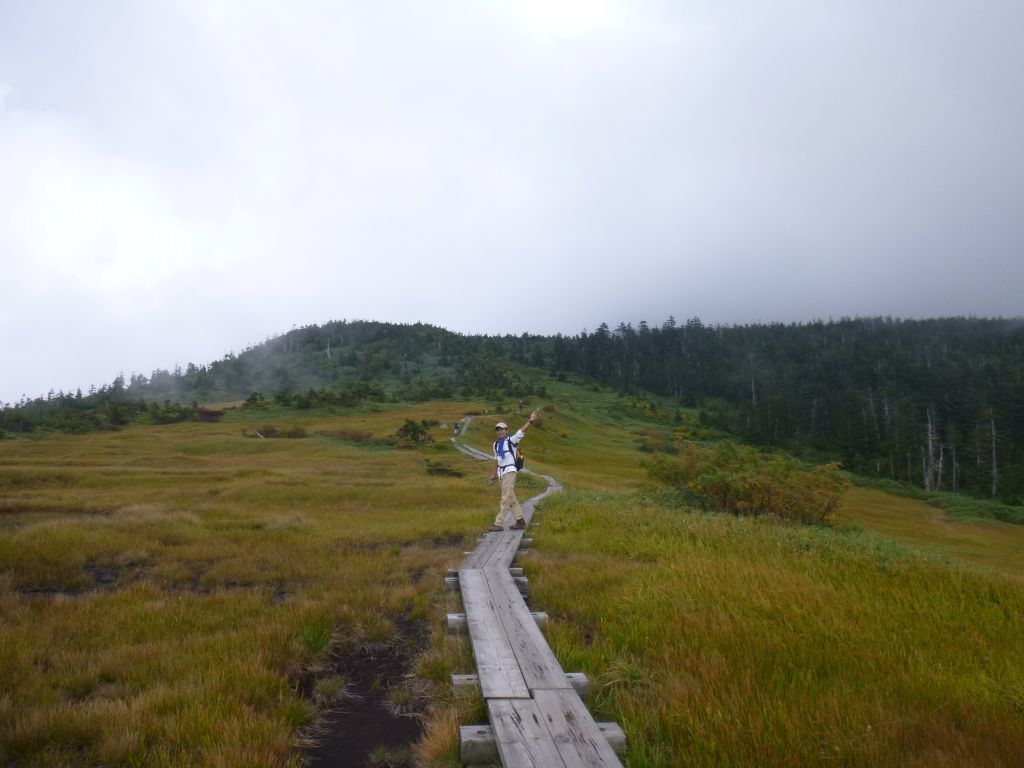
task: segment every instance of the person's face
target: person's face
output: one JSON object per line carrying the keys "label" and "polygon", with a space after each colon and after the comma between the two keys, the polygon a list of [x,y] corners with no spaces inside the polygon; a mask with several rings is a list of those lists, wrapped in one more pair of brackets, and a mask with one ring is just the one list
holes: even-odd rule
{"label": "person's face", "polygon": [[505,436],[507,432],[508,431],[504,428],[496,428],[496,435],[499,439]]}

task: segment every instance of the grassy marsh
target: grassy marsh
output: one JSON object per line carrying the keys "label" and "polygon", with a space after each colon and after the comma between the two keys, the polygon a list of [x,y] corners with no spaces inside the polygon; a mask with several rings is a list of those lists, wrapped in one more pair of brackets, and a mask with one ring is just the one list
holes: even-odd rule
{"label": "grassy marsh", "polygon": [[[477,404],[444,404],[346,415],[230,412],[221,423],[134,427],[119,432],[0,442],[0,691],[0,762],[22,765],[299,765],[294,738],[316,721],[315,707],[297,693],[297,680],[338,643],[388,643],[395,637],[395,619],[429,621],[445,570],[460,558],[464,541],[487,523],[491,496],[480,471],[441,439],[451,433],[437,429],[438,443],[415,450],[368,450],[314,434],[344,427],[391,435],[407,416],[447,421]],[[304,440],[261,440],[242,436],[246,427],[281,416],[308,429]],[[433,476],[424,471],[426,455],[479,473],[468,479]]]}
{"label": "grassy marsh", "polygon": [[[471,401],[327,412],[230,410],[221,422],[126,428],[120,432],[0,442],[0,709],[0,761],[24,766],[81,765],[170,766],[299,766],[304,759],[294,746],[316,728],[318,709],[344,700],[345,681],[333,676],[325,662],[332,649],[393,644],[400,622],[424,621],[432,637],[415,670],[434,698],[415,756],[423,766],[457,766],[457,725],[485,719],[478,695],[449,688],[450,674],[473,671],[468,642],[443,635],[443,613],[458,610],[458,597],[441,591],[442,577],[491,519],[497,495],[484,481],[489,468],[454,451],[443,428],[432,428],[435,444],[400,451],[363,438],[389,436],[408,418],[452,424],[461,413],[478,412],[464,439],[487,451],[498,417],[517,427],[526,416]],[[555,476],[568,491],[544,502],[528,569],[532,604],[553,616],[547,635],[564,668],[592,676],[594,713],[621,722],[631,742],[626,765],[1013,765],[1024,749],[1024,667],[1017,641],[1024,629],[1020,526],[951,520],[922,502],[854,487],[839,514],[854,525],[820,528],[702,513],[681,506],[653,486],[640,466],[642,445],[670,442],[694,427],[664,405],[551,381],[541,420],[523,443],[528,467]],[[304,439],[261,439],[244,436],[265,423],[306,430]],[[525,475],[519,482],[521,498],[541,490],[541,479]],[[395,708],[407,708],[414,691],[389,692]],[[299,681],[319,673],[310,697],[301,696]],[[430,473],[428,461],[464,474]]]}

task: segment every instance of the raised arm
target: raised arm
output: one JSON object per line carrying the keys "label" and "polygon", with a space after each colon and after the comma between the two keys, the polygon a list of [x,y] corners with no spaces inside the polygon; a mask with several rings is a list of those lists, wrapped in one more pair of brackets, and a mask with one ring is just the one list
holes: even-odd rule
{"label": "raised arm", "polygon": [[538,413],[535,409],[531,414],[526,424],[522,425],[521,431],[525,433],[528,429],[531,424],[535,421],[538,415]]}

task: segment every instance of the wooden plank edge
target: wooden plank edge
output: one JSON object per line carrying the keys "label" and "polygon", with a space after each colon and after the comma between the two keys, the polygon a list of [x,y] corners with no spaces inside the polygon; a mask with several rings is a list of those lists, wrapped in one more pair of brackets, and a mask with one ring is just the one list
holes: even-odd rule
{"label": "wooden plank edge", "polygon": [[[467,618],[465,613],[448,613],[446,616],[446,628],[447,634],[453,635],[466,633],[468,629],[468,625]],[[548,620],[548,616],[546,612],[530,612],[538,627],[542,629],[546,627]]]}
{"label": "wooden plank edge", "polygon": [[[528,590],[528,578],[524,576],[513,576],[513,582],[521,594],[525,596]],[[444,581],[446,591],[460,591],[459,577],[455,576],[446,576]]]}
{"label": "wooden plank edge", "polygon": [[[581,699],[585,700],[588,698],[590,690],[589,685],[589,680],[586,674],[581,672],[566,672],[565,676],[572,688]],[[451,674],[451,682],[454,687],[479,687],[479,678],[477,674]]]}
{"label": "wooden plank edge", "polygon": [[[507,568],[509,572],[513,577],[519,577],[524,576],[524,569],[521,567],[511,566]],[[459,569],[453,568],[448,568],[446,575],[449,577],[457,577],[458,575]]]}

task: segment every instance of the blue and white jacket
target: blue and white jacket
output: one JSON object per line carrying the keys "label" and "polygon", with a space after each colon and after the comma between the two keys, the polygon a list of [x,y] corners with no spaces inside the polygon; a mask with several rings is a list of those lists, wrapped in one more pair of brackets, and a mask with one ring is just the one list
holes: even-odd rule
{"label": "blue and white jacket", "polygon": [[493,457],[498,463],[498,477],[502,476],[508,472],[516,472],[515,461],[515,448],[525,436],[521,428],[515,433],[499,441],[495,441],[492,446],[493,453]]}

